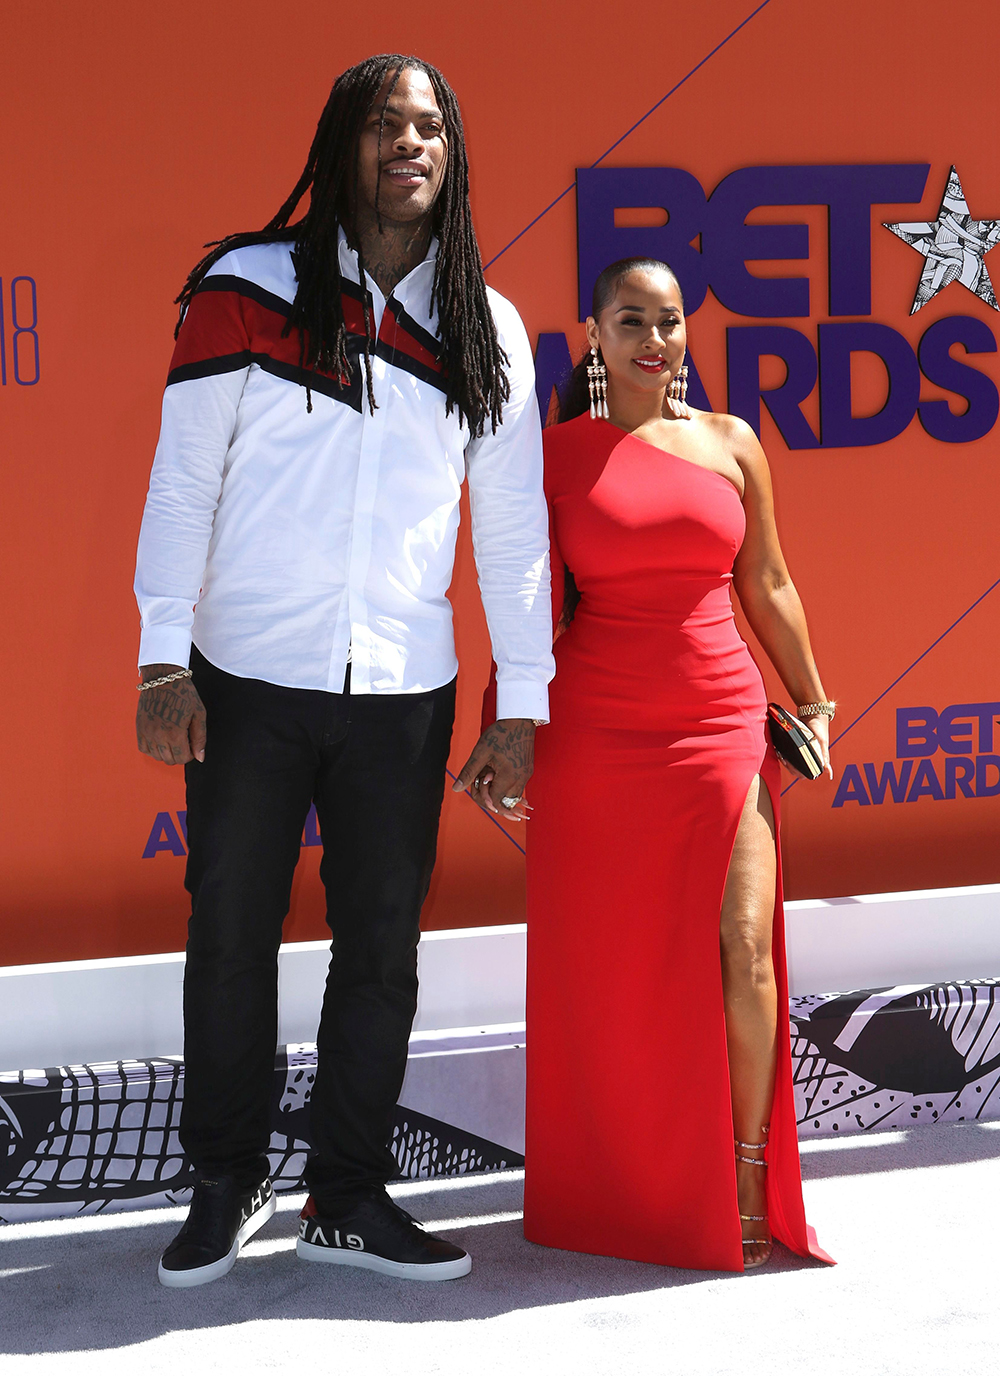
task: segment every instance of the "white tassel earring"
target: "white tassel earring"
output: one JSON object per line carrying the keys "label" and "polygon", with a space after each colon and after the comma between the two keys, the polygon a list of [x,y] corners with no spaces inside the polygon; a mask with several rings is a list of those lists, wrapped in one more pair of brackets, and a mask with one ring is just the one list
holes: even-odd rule
{"label": "white tassel earring", "polygon": [[688,367],[684,363],[671,380],[668,386],[666,396],[668,407],[675,418],[682,419],[691,417],[691,412],[686,402],[686,396],[688,385]]}
{"label": "white tassel earring", "polygon": [[609,411],[607,401],[607,369],[596,349],[592,345],[591,350],[591,360],[588,364],[587,369],[588,387],[590,399],[590,419],[609,418]]}

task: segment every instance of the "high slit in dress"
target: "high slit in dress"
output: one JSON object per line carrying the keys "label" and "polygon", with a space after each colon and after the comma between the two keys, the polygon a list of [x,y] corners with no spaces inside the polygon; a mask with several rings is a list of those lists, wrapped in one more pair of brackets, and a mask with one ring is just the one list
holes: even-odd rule
{"label": "high slit in dress", "polygon": [[[743,1270],[720,959],[720,910],[733,845],[748,789],[758,774],[767,787],[778,827],[780,766],[765,736],[766,697],[761,674],[735,624],[730,594],[733,563],[746,531],[741,497],[728,479],[586,415],[545,431],[546,488],[550,505],[554,609],[562,609],[564,564],[572,571],[581,597],[571,626],[556,642],[557,673],[551,689],[551,723],[538,730],[528,843],[527,1125],[524,1230],[529,1240],[549,1246],[688,1268]],[[804,1216],[792,1086],[779,860],[773,927],[773,954],[778,994],[778,1063],[768,1151],[768,1212],[773,1235],[797,1253],[827,1260]]]}

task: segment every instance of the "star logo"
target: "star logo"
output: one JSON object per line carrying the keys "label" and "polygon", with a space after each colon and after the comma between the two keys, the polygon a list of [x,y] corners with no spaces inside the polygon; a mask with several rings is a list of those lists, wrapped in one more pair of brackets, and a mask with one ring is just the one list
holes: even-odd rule
{"label": "star logo", "polygon": [[910,315],[915,313],[951,282],[958,281],[994,309],[1000,310],[984,256],[1000,242],[1000,219],[976,220],[971,217],[956,167],[952,166],[937,219],[933,222],[886,223],[884,226],[924,256],[925,260]]}

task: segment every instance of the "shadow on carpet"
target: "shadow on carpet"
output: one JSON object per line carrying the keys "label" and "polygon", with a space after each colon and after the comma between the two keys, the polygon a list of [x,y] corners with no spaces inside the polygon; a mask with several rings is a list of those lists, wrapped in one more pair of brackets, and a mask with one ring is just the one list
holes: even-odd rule
{"label": "shadow on carpet", "polygon": [[[260,1321],[311,1319],[391,1323],[462,1322],[547,1306],[717,1284],[768,1284],[776,1277],[820,1266],[777,1247],[770,1265],[751,1275],[688,1271],[554,1250],[526,1242],[521,1226],[522,1172],[514,1172],[456,1182],[417,1182],[392,1190],[406,1208],[469,1248],[475,1258],[472,1275],[458,1282],[435,1284],[402,1283],[369,1272],[299,1263],[294,1252],[298,1199],[284,1198],[277,1214],[245,1249],[232,1273],[223,1280],[190,1290],[166,1290],[156,1283],[157,1258],[180,1224],[184,1210],[147,1210],[41,1224],[13,1225],[0,1231],[4,1245],[0,1270],[5,1301],[0,1354],[80,1353],[147,1342],[169,1332],[206,1330]],[[806,1180],[977,1161],[1000,1156],[1000,1134],[972,1125],[884,1135],[885,1140],[810,1143],[803,1158]]]}
{"label": "shadow on carpet", "polygon": [[938,1126],[922,1125],[908,1131],[890,1131],[863,1136],[854,1133],[839,1140],[829,1137],[801,1143],[803,1181],[952,1165],[1000,1158],[1000,1130],[972,1122],[963,1124],[949,1123]]}
{"label": "shadow on carpet", "polygon": [[[11,1240],[3,1251],[4,1319],[0,1353],[29,1354],[105,1349],[145,1342],[168,1332],[221,1327],[262,1320],[349,1320],[387,1323],[460,1322],[596,1297],[614,1297],[744,1277],[682,1270],[547,1249],[524,1240],[520,1218],[463,1227],[464,1217],[521,1211],[522,1180],[498,1179],[471,1189],[407,1194],[401,1202],[416,1215],[442,1224],[441,1230],[473,1252],[472,1275],[458,1282],[435,1284],[396,1281],[370,1272],[300,1263],[293,1252],[297,1215],[291,1208],[280,1210],[242,1253],[233,1271],[219,1282],[187,1290],[166,1290],[156,1280],[157,1259],[183,1217],[172,1210],[170,1220],[154,1221],[153,1212],[112,1216],[126,1224],[86,1235]],[[769,1270],[812,1265],[781,1249]]]}

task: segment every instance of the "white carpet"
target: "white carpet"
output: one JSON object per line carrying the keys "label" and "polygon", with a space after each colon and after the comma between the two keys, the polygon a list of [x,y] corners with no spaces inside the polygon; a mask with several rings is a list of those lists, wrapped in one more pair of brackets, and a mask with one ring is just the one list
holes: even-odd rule
{"label": "white carpet", "polygon": [[893,1375],[997,1370],[1000,1189],[1000,1123],[945,1126],[808,1142],[803,1155],[807,1210],[823,1244],[840,1262],[834,1269],[802,1261],[779,1248],[768,1268],[742,1277],[682,1271],[553,1251],[524,1242],[520,1224],[521,1173],[393,1187],[405,1208],[466,1244],[476,1257],[472,1276],[462,1281],[434,1285],[394,1282],[368,1273],[299,1263],[292,1249],[299,1198],[282,1200],[276,1215],[244,1252],[229,1278],[189,1291],[166,1291],[155,1282],[156,1258],[183,1218],[183,1210],[150,1210],[0,1228],[0,1372],[5,1376],[50,1374],[172,1376],[268,1371],[475,1376],[654,1376]]}

